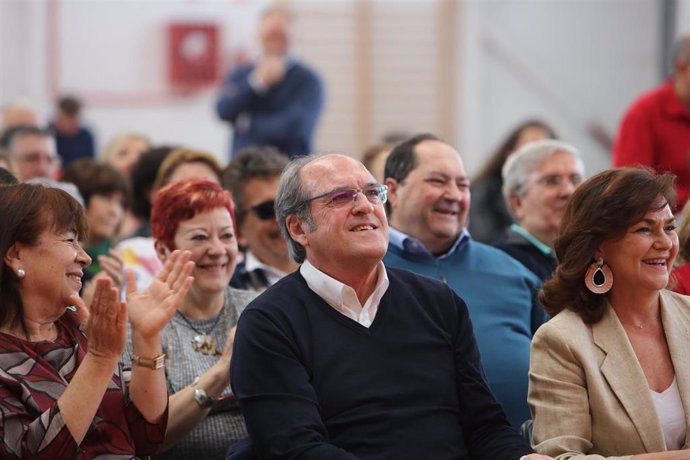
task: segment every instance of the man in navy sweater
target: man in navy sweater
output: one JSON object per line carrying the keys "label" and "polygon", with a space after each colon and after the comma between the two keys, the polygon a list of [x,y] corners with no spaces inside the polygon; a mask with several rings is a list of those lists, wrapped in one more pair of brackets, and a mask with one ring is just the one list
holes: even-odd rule
{"label": "man in navy sweater", "polygon": [[291,24],[292,20],[290,12],[279,7],[272,7],[262,15],[259,33],[262,55],[254,64],[236,68],[226,79],[216,106],[218,116],[233,125],[233,138],[231,156],[240,149],[249,146],[273,146],[288,156],[305,155],[311,153],[313,136],[323,105],[324,97],[321,79],[314,71],[289,54]]}
{"label": "man in navy sweater", "polygon": [[[450,288],[439,282],[404,271],[384,268],[382,260],[387,248],[388,230],[384,208],[387,190],[357,161],[341,154],[293,159],[282,175],[276,203],[277,218],[294,259],[302,265],[298,271],[278,281],[245,309],[238,324],[231,367],[232,387],[240,403],[256,455],[262,459],[432,460],[483,459],[489,460],[550,459],[533,453],[528,443],[512,429],[486,383],[465,303]],[[230,451],[228,459],[240,458],[238,451]]]}

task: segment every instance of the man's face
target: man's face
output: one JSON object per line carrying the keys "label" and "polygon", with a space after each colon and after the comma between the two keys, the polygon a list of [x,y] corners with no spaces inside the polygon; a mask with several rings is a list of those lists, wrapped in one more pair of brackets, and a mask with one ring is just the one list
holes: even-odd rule
{"label": "man's face", "polygon": [[523,195],[511,198],[511,206],[519,224],[533,235],[546,244],[552,244],[557,234],[569,198],[584,179],[584,168],[582,162],[566,152],[556,152],[545,159],[527,181]]}
{"label": "man's face", "polygon": [[67,115],[63,113],[58,113],[55,118],[54,122],[56,130],[61,134],[67,136],[75,135],[79,130],[81,123],[78,115]]}
{"label": "man's face", "polygon": [[286,241],[281,235],[275,215],[272,211],[276,195],[279,177],[259,178],[250,179],[244,186],[244,194],[246,198],[241,211],[242,221],[239,228],[240,232],[239,238],[241,243],[249,249],[261,262],[270,266],[282,266],[290,260]]}
{"label": "man's face", "polygon": [[259,38],[264,55],[285,56],[288,52],[291,40],[291,29],[290,18],[280,12],[272,12],[263,18],[260,27]]}
{"label": "man's face", "polygon": [[[370,201],[360,191],[354,200],[341,203],[332,202],[330,196],[312,200],[309,204],[315,227],[310,229],[308,223],[299,220],[299,231],[295,232],[288,221],[292,237],[306,248],[307,259],[320,270],[339,279],[336,274],[375,266],[383,257],[387,249],[388,239],[388,230],[384,207],[381,201]],[[329,155],[313,161],[304,167],[301,172],[302,181],[310,197],[345,188],[359,189],[376,184],[375,180],[361,163],[349,157],[338,155]]]}
{"label": "man's face", "polygon": [[40,177],[54,179],[56,173],[59,166],[60,161],[55,149],[54,142],[51,137],[36,135],[26,135],[13,140],[10,147],[10,153],[14,160],[16,177],[21,181],[25,181],[36,177]]}
{"label": "man's face", "polygon": [[450,146],[440,141],[430,140],[419,143],[415,148],[415,154],[418,166],[400,183],[390,178],[385,181],[389,188],[389,199],[392,211],[390,225],[404,233],[418,239],[434,254],[441,254],[450,247],[465,227],[470,204],[469,180],[466,174],[462,160],[458,152]]}

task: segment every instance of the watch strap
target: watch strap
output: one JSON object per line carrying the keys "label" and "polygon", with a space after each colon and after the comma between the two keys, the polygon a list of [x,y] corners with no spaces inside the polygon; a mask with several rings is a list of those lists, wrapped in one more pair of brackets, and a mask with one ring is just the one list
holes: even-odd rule
{"label": "watch strap", "polygon": [[132,353],[130,357],[133,364],[154,370],[158,369],[163,368],[165,364],[166,354],[162,353],[152,358],[144,358]]}

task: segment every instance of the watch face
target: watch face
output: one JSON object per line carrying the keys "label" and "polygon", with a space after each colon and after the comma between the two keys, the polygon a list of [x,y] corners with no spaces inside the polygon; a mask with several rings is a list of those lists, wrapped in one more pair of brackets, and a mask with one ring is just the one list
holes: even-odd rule
{"label": "watch face", "polygon": [[213,405],[214,399],[208,396],[204,390],[200,389],[195,389],[194,393],[194,397],[198,404],[202,407],[209,407]]}
{"label": "watch face", "polygon": [[153,359],[153,368],[155,369],[159,369],[163,367],[164,367],[165,363],[166,356],[165,354],[161,354]]}

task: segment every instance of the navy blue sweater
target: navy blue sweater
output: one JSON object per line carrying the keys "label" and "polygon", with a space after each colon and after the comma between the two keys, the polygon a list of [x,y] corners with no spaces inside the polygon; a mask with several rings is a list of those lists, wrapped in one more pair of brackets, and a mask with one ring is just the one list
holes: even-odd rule
{"label": "navy blue sweater", "polygon": [[512,429],[486,384],[466,306],[454,292],[442,283],[401,270],[388,269],[390,286],[381,301],[378,312],[370,328],[366,328],[337,312],[310,289],[299,272],[286,276],[251,303],[239,319],[231,367],[232,386],[239,399],[256,452],[263,459],[354,459],[389,460],[412,459],[437,460],[464,459],[517,460],[521,455],[531,452],[529,445]]}
{"label": "navy blue sweater", "polygon": [[[312,153],[312,142],[315,129],[324,104],[324,91],[322,82],[316,72],[299,62],[293,61],[282,80],[262,94],[258,93],[251,87],[249,80],[254,66],[241,66],[234,70],[227,78],[216,106],[217,113],[220,118],[231,123],[234,129],[231,156],[240,149],[250,146],[273,146],[290,157]],[[248,127],[236,124],[241,114],[249,117]]]}

